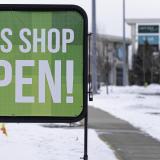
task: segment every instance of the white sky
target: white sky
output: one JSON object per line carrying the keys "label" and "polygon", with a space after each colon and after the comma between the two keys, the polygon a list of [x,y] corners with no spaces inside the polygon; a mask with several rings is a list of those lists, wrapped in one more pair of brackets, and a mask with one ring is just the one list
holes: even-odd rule
{"label": "white sky", "polygon": [[[99,33],[115,35],[122,35],[122,0],[97,0],[97,29]],[[126,18],[160,18],[160,0],[126,0]],[[74,4],[79,5],[86,10],[87,14],[88,14],[89,24],[89,29],[90,31],[91,21],[91,0],[1,0],[0,4],[5,3],[28,3],[32,4],[32,3],[59,4]],[[129,37],[130,33],[130,29],[127,25],[127,34]]]}

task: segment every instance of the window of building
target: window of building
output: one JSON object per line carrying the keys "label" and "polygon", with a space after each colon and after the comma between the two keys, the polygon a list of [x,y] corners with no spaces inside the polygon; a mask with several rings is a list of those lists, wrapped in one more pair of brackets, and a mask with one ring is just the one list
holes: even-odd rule
{"label": "window of building", "polygon": [[123,59],[123,47],[121,47],[117,49],[117,58],[122,61]]}

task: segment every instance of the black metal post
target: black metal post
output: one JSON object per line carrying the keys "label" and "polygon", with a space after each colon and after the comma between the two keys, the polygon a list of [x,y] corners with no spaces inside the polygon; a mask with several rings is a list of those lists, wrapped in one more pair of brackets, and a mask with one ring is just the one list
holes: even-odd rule
{"label": "black metal post", "polygon": [[[84,121],[84,155],[83,159],[86,160],[88,160],[88,103],[87,103],[85,116]],[[88,52],[89,52],[88,56],[90,57],[88,57],[89,61],[89,67],[88,65],[89,71],[89,88],[88,92],[89,96],[89,101],[93,101],[93,95],[91,81],[92,83],[91,76],[91,72],[90,68],[91,62],[90,64],[91,53],[90,55],[91,47],[90,45],[91,41],[91,37],[92,33],[90,33],[89,35],[88,33],[88,38],[89,48]]]}
{"label": "black metal post", "polygon": [[[84,121],[84,155],[83,159],[86,160],[88,160],[88,104],[86,107],[86,111]],[[89,92],[88,90],[89,97],[89,101],[93,101],[92,85],[91,84],[92,80],[91,79],[91,75],[90,64],[91,66],[90,59],[91,58],[90,55],[91,57],[90,50],[91,52],[90,48],[91,49],[90,45],[91,41],[91,37],[92,33],[90,33],[89,35],[88,33],[88,37],[89,49],[88,51],[89,55],[88,53],[89,58],[88,56],[89,62],[89,67],[88,65],[89,71]]]}
{"label": "black metal post", "polygon": [[92,79],[91,78],[93,73],[93,71],[91,75],[91,39],[92,33],[89,33],[88,36],[88,45],[89,43],[88,47],[89,51],[88,49],[88,57],[89,65],[88,63],[89,67],[88,65],[89,75],[89,93],[88,91],[89,95],[89,101],[93,101],[93,94],[92,89],[93,91],[92,84]]}
{"label": "black metal post", "polygon": [[84,160],[88,160],[88,105],[86,108],[86,113],[84,121]]}

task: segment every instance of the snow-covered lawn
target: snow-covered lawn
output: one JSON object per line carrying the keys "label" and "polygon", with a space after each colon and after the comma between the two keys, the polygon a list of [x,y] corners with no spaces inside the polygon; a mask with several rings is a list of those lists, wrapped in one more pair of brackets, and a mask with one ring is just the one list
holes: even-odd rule
{"label": "snow-covered lawn", "polygon": [[109,89],[109,95],[106,94],[106,87],[101,87],[100,94],[94,96],[94,100],[93,102],[89,102],[90,105],[108,112],[115,116],[127,121],[133,125],[139,128],[153,137],[159,140],[160,140],[160,85],[157,85],[153,84],[147,87],[132,86],[122,87],[110,86]]}
{"label": "snow-covered lawn", "polygon": [[[67,127],[70,125],[65,125],[54,127],[49,128],[49,123],[47,127],[45,127],[40,124],[6,124],[8,132],[8,137],[0,133],[0,159],[3,160],[79,160],[83,155],[83,137],[84,139],[83,133],[83,129],[78,127]],[[94,130],[89,130],[89,159],[92,160],[116,160],[114,153],[111,149],[98,138]]]}

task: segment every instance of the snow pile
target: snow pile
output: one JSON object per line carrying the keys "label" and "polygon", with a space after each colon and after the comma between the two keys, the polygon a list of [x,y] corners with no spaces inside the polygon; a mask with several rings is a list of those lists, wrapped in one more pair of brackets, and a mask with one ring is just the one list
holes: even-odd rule
{"label": "snow pile", "polygon": [[[141,94],[160,94],[160,85],[154,84],[152,84],[146,87],[138,86],[135,85],[131,86],[109,86],[109,90],[110,92],[114,91],[114,93],[129,93],[134,94],[132,93],[138,94],[136,93]],[[103,93],[105,87],[103,87],[102,90]]]}
{"label": "snow pile", "polygon": [[109,89],[109,95],[106,94],[106,87],[102,87],[101,90],[100,94],[94,96],[94,100],[93,102],[89,102],[90,105],[108,112],[115,116],[127,121],[136,127],[137,127],[151,135],[151,136],[160,140],[160,130],[159,126],[160,122],[160,85],[156,85],[154,84],[147,87],[132,86],[122,87],[110,86]]}
{"label": "snow pile", "polygon": [[[79,128],[67,127],[61,128],[45,127],[39,124],[7,124],[8,132],[8,137],[4,136],[5,135],[0,134],[0,159],[5,160],[52,160],[79,160],[83,155],[83,145],[84,133],[83,129]],[[100,159],[116,160],[113,151],[106,145],[101,141],[99,139],[96,134],[94,130],[89,130],[89,159],[95,160]]]}

